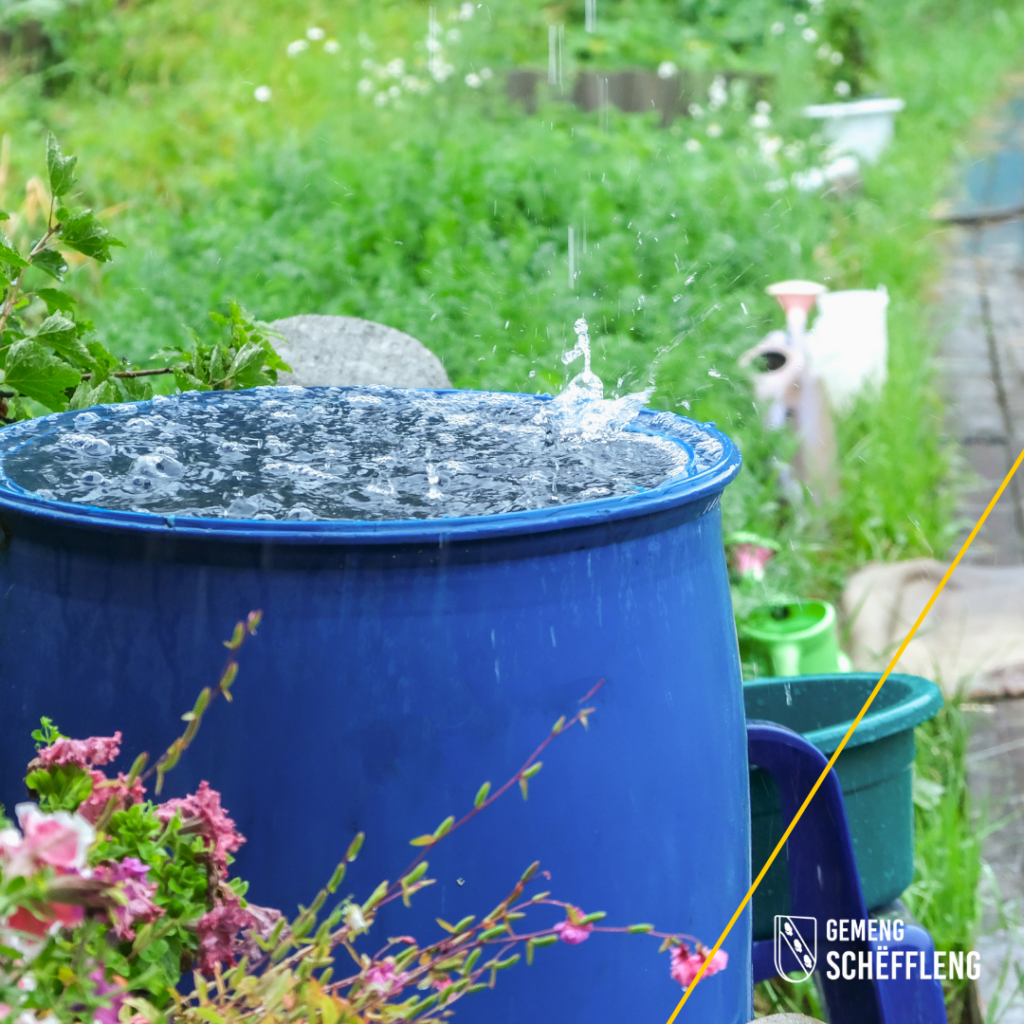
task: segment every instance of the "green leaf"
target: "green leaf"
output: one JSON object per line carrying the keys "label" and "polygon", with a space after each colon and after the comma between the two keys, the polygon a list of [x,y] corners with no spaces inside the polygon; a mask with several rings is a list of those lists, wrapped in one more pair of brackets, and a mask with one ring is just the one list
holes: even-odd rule
{"label": "green leaf", "polygon": [[28,261],[20,255],[8,237],[2,232],[0,232],[0,260],[15,267],[21,268],[29,266]]}
{"label": "green leaf", "polygon": [[248,388],[263,384],[270,383],[270,378],[265,374],[261,372],[266,359],[266,353],[263,346],[254,342],[248,342],[235,355],[225,374],[226,378],[233,388]]}
{"label": "green leaf", "polygon": [[77,410],[89,408],[96,405],[119,403],[123,397],[117,385],[114,381],[107,379],[96,383],[88,381],[82,381],[76,389],[68,405],[69,410]]}
{"label": "green leaf", "polygon": [[74,169],[77,162],[77,157],[71,156],[63,156],[56,139],[52,133],[48,133],[47,142],[47,164],[50,187],[54,197],[64,196],[69,191],[75,182]]}
{"label": "green leaf", "polygon": [[451,829],[455,821],[454,816],[448,816],[437,828],[433,834],[433,839],[437,841],[444,837]]}
{"label": "green leaf", "polygon": [[626,931],[630,934],[644,934],[653,931],[655,925],[644,923],[642,924],[637,924],[628,926]]}
{"label": "green leaf", "polygon": [[411,885],[420,880],[423,876],[428,868],[428,861],[423,861],[407,875],[400,880],[403,886]]}
{"label": "green leaf", "polygon": [[359,832],[352,840],[347,850],[345,857],[345,862],[350,863],[356,859],[362,847],[365,837],[365,833]]}
{"label": "green leaf", "polygon": [[37,253],[32,257],[30,262],[32,266],[41,270],[59,281],[63,281],[68,269],[67,261],[62,254],[55,250],[47,248]]}
{"label": "green leaf", "polygon": [[82,375],[32,339],[24,339],[12,345],[7,355],[4,381],[5,385],[53,410],[62,410],[67,407],[66,389],[78,387]]}
{"label": "green leaf", "polygon": [[109,233],[94,216],[90,210],[85,210],[71,217],[61,225],[58,234],[65,245],[100,262],[110,261],[110,246],[124,246],[121,242]]}
{"label": "green leaf", "polygon": [[434,836],[429,834],[422,835],[410,841],[410,845],[418,847],[429,846],[435,842]]}
{"label": "green leaf", "polygon": [[89,369],[93,369],[93,362],[87,347],[78,339],[78,328],[76,324],[59,313],[51,314],[42,324],[34,336],[35,340],[49,346],[69,361],[77,363]]}
{"label": "green leaf", "polygon": [[522,779],[528,779],[533,778],[542,768],[543,763],[539,761],[526,769],[522,774]]}
{"label": "green leaf", "polygon": [[474,809],[480,809],[487,799],[490,791],[490,781],[483,783],[478,791],[474,800]]}
{"label": "green leaf", "polygon": [[202,380],[186,370],[180,369],[175,369],[174,374],[175,381],[180,391],[184,392],[195,391],[208,391],[212,390],[209,384]]}
{"label": "green leaf", "polygon": [[43,299],[51,313],[59,311],[73,314],[76,306],[76,301],[73,296],[58,289],[50,288],[36,289],[36,295]]}

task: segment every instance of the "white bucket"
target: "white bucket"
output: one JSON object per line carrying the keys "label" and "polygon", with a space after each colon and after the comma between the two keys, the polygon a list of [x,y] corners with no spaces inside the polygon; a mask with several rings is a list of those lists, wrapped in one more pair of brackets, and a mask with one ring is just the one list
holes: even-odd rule
{"label": "white bucket", "polygon": [[818,314],[813,327],[805,336],[805,346],[814,375],[823,382],[833,408],[840,412],[846,411],[864,387],[881,388],[887,377],[888,346],[886,312],[890,300],[886,288],[880,285],[877,290],[851,290],[825,293],[818,298]]}
{"label": "white bucket", "polygon": [[895,115],[906,106],[902,99],[864,99],[852,102],[807,106],[803,112],[805,116],[822,121],[824,135],[833,142],[836,151],[855,154],[870,163],[876,162],[893,137]]}

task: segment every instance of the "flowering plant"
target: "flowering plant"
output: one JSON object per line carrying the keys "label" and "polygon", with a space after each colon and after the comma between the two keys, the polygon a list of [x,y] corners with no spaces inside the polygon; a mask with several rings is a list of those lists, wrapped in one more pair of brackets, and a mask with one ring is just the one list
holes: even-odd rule
{"label": "flowering plant", "polygon": [[[293,919],[245,900],[246,883],[230,876],[231,855],[245,842],[221,805],[219,794],[204,781],[193,795],[158,803],[146,798],[145,782],[155,776],[154,794],[194,738],[209,703],[221,695],[227,700],[238,669],[235,653],[258,626],[260,615],[253,612],[226,643],[231,653],[216,689],[205,688],[185,718],[188,727],[147,772],[145,753],[115,778],[103,771],[120,753],[121,734],[77,740],[63,736],[49,719],[43,719],[26,782],[36,801],[16,806],[17,829],[0,814],[0,1019],[25,1024],[94,1020],[103,1024],[176,1021],[182,1024],[225,1024],[236,1021],[307,1021],[319,1024],[368,1024],[372,1021],[441,1022],[461,996],[493,986],[498,972],[559,941],[576,946],[600,932],[653,935],[671,952],[670,975],[686,988],[708,958],[708,952],[693,936],[656,932],[651,924],[607,927],[604,912],[590,912],[528,888],[547,873],[531,863],[500,904],[479,920],[473,915],[453,924],[437,919],[443,934],[425,944],[410,935],[389,939],[373,956],[357,948],[382,906],[431,886],[426,853],[518,784],[524,800],[545,748],[569,728],[586,724],[594,709],[584,705],[570,718],[562,717],[517,773],[495,792],[484,782],[463,818],[447,817],[434,832],[410,840],[418,853],[396,882],[383,881],[363,902],[346,896],[321,920],[321,912],[361,850],[363,834],[356,835],[327,885]],[[519,923],[550,906],[561,919],[542,928]],[[706,978],[727,967],[727,954],[719,951],[707,965]],[[181,978],[193,971],[194,992],[182,994]]]}

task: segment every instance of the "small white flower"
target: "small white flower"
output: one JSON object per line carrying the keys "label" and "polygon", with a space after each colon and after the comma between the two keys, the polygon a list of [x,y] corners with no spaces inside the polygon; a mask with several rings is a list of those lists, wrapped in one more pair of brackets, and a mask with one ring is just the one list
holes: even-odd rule
{"label": "small white flower", "polygon": [[707,127],[706,132],[709,137],[716,138],[720,137],[723,131],[722,127],[716,123],[710,123]]}
{"label": "small white flower", "polygon": [[708,90],[709,100],[709,107],[712,111],[717,110],[724,106],[728,100],[728,92],[725,77],[717,74]]}
{"label": "small white flower", "polygon": [[796,188],[803,192],[809,192],[816,191],[824,186],[825,182],[825,177],[821,169],[813,167],[803,171],[797,172],[792,175],[792,181]]}
{"label": "small white flower", "polygon": [[372,50],[374,47],[372,40],[366,32],[360,32],[357,37],[357,42],[363,49]]}
{"label": "small white flower", "polygon": [[357,85],[357,91],[362,96],[369,96],[374,90],[374,83],[368,78],[361,78]]}
{"label": "small white flower", "polygon": [[481,78],[486,81],[493,79],[493,71],[488,67],[483,67],[479,73]]}
{"label": "small white flower", "polygon": [[256,88],[253,94],[255,99],[259,102],[264,103],[269,101],[272,96],[272,91],[270,87],[265,85],[261,85]]}
{"label": "small white flower", "polygon": [[375,106],[382,107],[388,103],[388,97],[387,93],[382,91],[377,93],[374,97]]}
{"label": "small white flower", "polygon": [[678,73],[678,67],[671,61],[663,61],[658,67],[657,74],[660,79],[669,79],[675,77]]}
{"label": "small white flower", "polygon": [[439,52],[442,48],[442,43],[437,39],[432,37],[427,39],[425,45],[428,52],[433,53]]}
{"label": "small white flower", "polygon": [[787,158],[793,160],[798,160],[803,154],[805,149],[805,145],[802,140],[797,140],[792,143],[784,147],[784,153]]}
{"label": "small white flower", "polygon": [[757,113],[751,117],[750,122],[751,126],[757,129],[762,130],[767,129],[771,124],[771,118],[765,114]]}
{"label": "small white flower", "polygon": [[849,83],[845,81],[840,81],[835,84],[834,90],[837,95],[841,97],[846,97],[850,95],[851,91],[851,87]]}
{"label": "small white flower", "polygon": [[763,158],[768,162],[772,161],[783,145],[783,139],[779,136],[771,136],[759,140],[759,150]]}
{"label": "small white flower", "polygon": [[688,112],[690,116],[696,119],[703,117],[703,110],[697,103],[691,103],[688,107]]}
{"label": "small white flower", "polygon": [[363,70],[370,72],[376,70],[378,66],[372,59],[366,58],[361,62],[361,66]]}
{"label": "small white flower", "polygon": [[837,66],[843,63],[844,57],[842,53],[838,51],[833,51],[830,57],[831,64]]}
{"label": "small white flower", "polygon": [[427,91],[426,83],[422,82],[419,78],[410,75],[403,78],[402,85],[405,90],[412,93],[418,93]]}
{"label": "small white flower", "polygon": [[431,70],[432,77],[438,82],[443,82],[453,74],[455,70],[454,66],[442,59],[438,59],[433,62]]}
{"label": "small white flower", "polygon": [[831,47],[827,42],[818,48],[816,55],[818,58],[824,60],[829,58],[832,51]]}
{"label": "small white flower", "polygon": [[807,24],[808,18],[806,14],[802,13],[797,13],[794,18],[794,23],[798,26],[802,26]]}
{"label": "small white flower", "polygon": [[404,60],[400,58],[396,58],[385,65],[385,69],[388,75],[395,78],[401,77],[405,71],[405,65]]}
{"label": "small white flower", "polygon": [[465,84],[471,88],[478,88],[482,83],[480,76],[470,71],[465,77]]}
{"label": "small white flower", "polygon": [[309,27],[306,34],[308,40],[315,41],[323,40],[325,36],[325,32],[322,28],[316,27]]}
{"label": "small white flower", "polygon": [[770,29],[771,35],[778,35],[782,34],[785,30],[785,25],[782,21],[777,21],[771,25]]}
{"label": "small white flower", "polygon": [[329,39],[324,42],[323,48],[325,52],[333,54],[340,52],[340,45],[338,41],[333,39]]}
{"label": "small white flower", "polygon": [[460,30],[456,28],[446,31],[446,38],[449,42],[454,43],[460,42],[462,38],[462,34]]}
{"label": "small white flower", "polygon": [[458,16],[460,20],[465,21],[470,20],[475,12],[475,9],[473,3],[467,1],[462,3],[459,9]]}
{"label": "small white flower", "polygon": [[813,43],[817,41],[818,35],[815,29],[809,27],[804,29],[801,35],[804,40],[809,43]]}
{"label": "small white flower", "polygon": [[392,85],[388,90],[388,95],[392,98],[398,98],[401,94],[401,90],[400,86],[396,85]]}
{"label": "small white flower", "polygon": [[351,904],[346,910],[344,916],[344,923],[351,929],[355,931],[365,931],[368,926],[360,906],[356,904]]}
{"label": "small white flower", "polygon": [[756,113],[764,115],[770,114],[772,107],[770,103],[764,100],[756,102],[755,109]]}
{"label": "small white flower", "polygon": [[309,46],[308,40],[303,39],[292,41],[287,45],[286,50],[288,57],[294,57],[304,51],[308,50]]}
{"label": "small white flower", "polygon": [[17,988],[23,991],[30,992],[35,991],[37,987],[37,981],[34,975],[30,971],[20,978],[17,984]]}
{"label": "small white flower", "polygon": [[691,138],[684,144],[688,152],[695,153],[701,150],[701,144],[697,139]]}
{"label": "small white flower", "polygon": [[770,193],[775,193],[786,189],[788,185],[787,179],[778,179],[776,180],[770,181],[765,184],[765,190]]}

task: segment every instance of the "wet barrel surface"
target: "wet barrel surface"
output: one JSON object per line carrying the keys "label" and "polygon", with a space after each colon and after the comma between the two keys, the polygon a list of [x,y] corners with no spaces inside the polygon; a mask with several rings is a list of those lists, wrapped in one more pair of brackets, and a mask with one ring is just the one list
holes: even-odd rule
{"label": "wet barrel surface", "polygon": [[[410,839],[469,809],[481,782],[503,783],[600,679],[589,730],[574,729],[549,746],[526,802],[513,792],[433,852],[429,873],[438,884],[382,915],[370,942],[395,934],[436,935],[436,916],[451,921],[492,909],[534,859],[551,875],[543,887],[587,910],[606,910],[610,925],[648,921],[713,942],[750,884],[750,819],[743,698],[721,535],[719,497],[740,466],[734,445],[714,429],[663,413],[644,412],[635,425],[685,448],[687,471],[630,494],[496,515],[374,521],[261,520],[108,509],[41,496],[11,480],[7,461],[19,447],[58,428],[74,429],[70,412],[0,431],[0,717],[7,742],[0,754],[0,800],[10,806],[24,795],[20,779],[34,749],[28,733],[45,713],[70,736],[124,732],[123,767],[142,749],[156,754],[175,736],[200,687],[216,682],[231,626],[253,608],[264,610],[264,626],[243,651],[232,705],[217,701],[182,763],[168,777],[164,795],[178,797],[208,779],[248,839],[235,864],[254,901],[293,910],[326,881],[355,831],[366,831],[367,841],[343,888],[363,898],[384,878],[395,879],[411,858]],[[596,936],[581,946],[540,950],[534,965],[503,972],[496,990],[459,1003],[459,1019],[468,1022],[577,1024],[666,1019],[681,994],[655,941],[639,936]],[[750,1014],[750,924],[746,916],[727,940],[730,968],[701,985],[685,1011],[694,1022],[745,1024]],[[143,402],[130,415],[148,416],[153,406]],[[286,388],[265,397],[288,402]]]}

